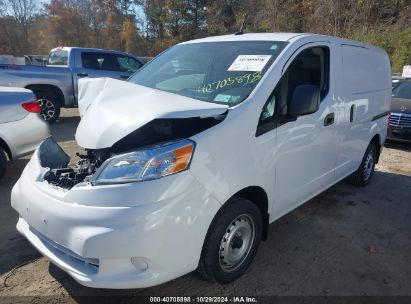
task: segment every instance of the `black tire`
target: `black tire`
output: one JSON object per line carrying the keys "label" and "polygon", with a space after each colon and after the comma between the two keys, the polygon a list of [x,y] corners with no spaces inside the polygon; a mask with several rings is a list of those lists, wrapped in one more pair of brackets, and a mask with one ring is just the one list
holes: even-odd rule
{"label": "black tire", "polygon": [[59,100],[57,96],[54,92],[50,91],[37,91],[39,92],[35,92],[36,98],[39,100],[41,108],[40,116],[46,121],[50,124],[51,124],[55,122],[59,119],[61,106]]}
{"label": "black tire", "polygon": [[[205,240],[198,268],[199,273],[207,280],[224,284],[232,282],[244,274],[255,256],[261,239],[262,231],[262,217],[260,211],[257,206],[250,201],[239,197],[234,197],[222,209],[216,216],[211,224]],[[244,252],[242,253],[237,265],[231,265],[229,259],[222,257],[224,250],[221,249],[227,248],[226,252],[228,257],[230,252]],[[248,240],[247,236],[252,236],[252,240]],[[246,233],[249,227],[249,234]],[[228,238],[232,242],[227,242]]]}
{"label": "black tire", "polygon": [[369,144],[358,169],[353,174],[349,176],[348,181],[352,184],[358,186],[366,186],[370,181],[373,175],[376,162],[377,158],[377,147],[373,144]]}
{"label": "black tire", "polygon": [[0,181],[3,178],[6,170],[7,162],[6,154],[4,150],[0,147]]}

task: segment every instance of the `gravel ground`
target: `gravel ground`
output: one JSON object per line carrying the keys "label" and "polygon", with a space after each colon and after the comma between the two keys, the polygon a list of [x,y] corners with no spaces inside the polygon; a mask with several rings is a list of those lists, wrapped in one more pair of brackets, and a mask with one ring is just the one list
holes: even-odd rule
{"label": "gravel ground", "polygon": [[[10,206],[10,191],[30,157],[10,162],[6,177],[0,185],[0,296],[53,296],[53,302],[77,302],[82,295],[116,295],[121,296],[144,295],[168,296],[199,295],[228,295],[239,294],[251,296],[272,295],[315,295],[319,296],[350,295],[387,295],[394,296],[411,294],[411,145],[390,144],[385,147],[372,182],[366,188],[356,188],[343,181],[269,226],[269,239],[262,243],[255,260],[245,275],[235,282],[224,286],[203,281],[195,272],[154,288],[127,290],[107,290],[86,288],[78,284],[65,273],[49,263],[16,231],[17,214]],[[51,127],[52,134],[72,157],[78,151],[74,139],[74,130],[79,121],[77,110],[63,110],[61,120]]]}

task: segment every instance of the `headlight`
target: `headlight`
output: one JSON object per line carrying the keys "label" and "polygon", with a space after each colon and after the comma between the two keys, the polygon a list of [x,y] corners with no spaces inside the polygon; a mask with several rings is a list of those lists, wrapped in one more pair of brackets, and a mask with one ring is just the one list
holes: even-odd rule
{"label": "headlight", "polygon": [[124,154],[118,155],[105,161],[102,165],[90,180],[92,184],[104,184],[123,183],[150,180],[173,174],[187,169],[190,163],[194,149],[194,142],[186,139],[148,147],[144,149]]}

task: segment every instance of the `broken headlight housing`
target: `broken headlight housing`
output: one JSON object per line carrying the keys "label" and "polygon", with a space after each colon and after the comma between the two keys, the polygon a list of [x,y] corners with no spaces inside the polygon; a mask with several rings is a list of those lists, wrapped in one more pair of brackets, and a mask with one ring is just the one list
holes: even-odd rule
{"label": "broken headlight housing", "polygon": [[104,184],[124,183],[141,181],[157,179],[162,177],[180,172],[188,168],[191,161],[195,143],[189,139],[185,139],[152,146],[139,150],[115,156],[106,160],[92,177],[90,181],[93,185]]}

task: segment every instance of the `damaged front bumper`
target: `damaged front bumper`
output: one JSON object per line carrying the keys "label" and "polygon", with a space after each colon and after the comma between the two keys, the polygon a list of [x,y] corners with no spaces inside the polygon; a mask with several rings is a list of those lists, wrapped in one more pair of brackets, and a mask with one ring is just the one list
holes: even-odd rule
{"label": "damaged front bumper", "polygon": [[24,170],[19,180],[13,188],[11,200],[12,206],[19,214],[17,229],[44,255],[52,262],[64,270],[82,285],[103,288],[136,288],[152,286],[168,281],[196,269],[207,230],[220,205],[188,171],[151,181],[123,184],[94,186],[86,182],[81,183],[68,190],[45,181],[43,176],[50,170],[44,167],[45,161],[44,155],[40,158],[38,149]]}

